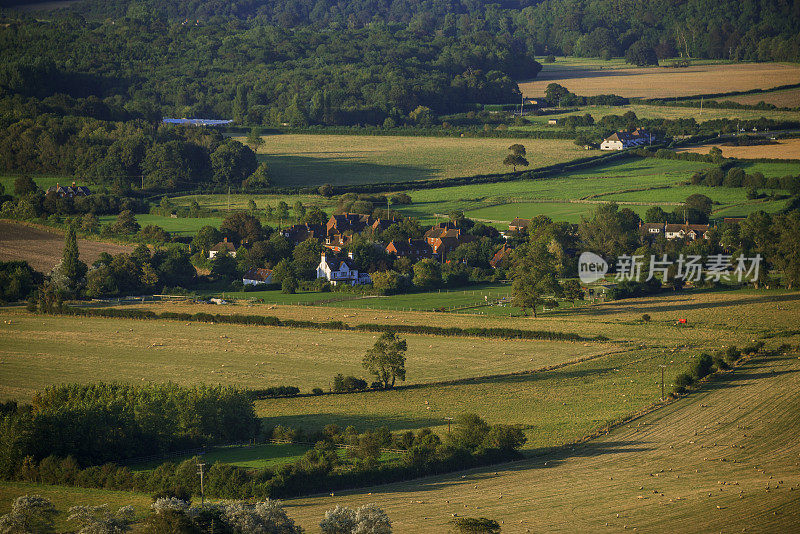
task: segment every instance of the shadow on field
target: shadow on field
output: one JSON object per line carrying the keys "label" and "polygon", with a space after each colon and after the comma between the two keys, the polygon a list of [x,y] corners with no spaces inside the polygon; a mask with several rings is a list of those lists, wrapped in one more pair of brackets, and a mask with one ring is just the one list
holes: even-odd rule
{"label": "shadow on field", "polygon": [[480,481],[502,476],[510,472],[530,471],[536,469],[549,469],[558,466],[567,459],[600,456],[606,454],[640,454],[654,449],[637,442],[629,441],[607,441],[602,443],[588,442],[573,448],[549,448],[534,450],[535,457],[511,463],[498,464],[474,469],[467,472],[456,472],[423,479],[417,483],[413,481],[370,487],[370,491],[374,495],[384,493],[392,494],[401,492],[416,493],[452,488],[456,485],[472,485]]}
{"label": "shadow on field", "polygon": [[360,184],[433,179],[441,169],[408,165],[384,165],[365,162],[356,157],[317,157],[290,155],[260,155],[258,160],[267,162],[276,186],[298,187],[309,186],[317,186],[327,183],[334,185]]}
{"label": "shadow on field", "polygon": [[613,301],[614,304],[608,303],[598,306],[585,306],[568,309],[571,315],[592,315],[631,312],[634,307],[636,313],[659,312],[674,312],[733,307],[751,304],[775,303],[800,301],[800,293],[796,294],[778,295],[768,295],[752,298],[743,298],[714,302],[702,302],[689,298],[677,299],[667,294],[661,294],[664,298],[669,300],[663,304],[647,304],[633,303],[629,306],[625,306],[624,301]]}
{"label": "shadow on field", "polygon": [[[763,364],[767,362],[767,358],[758,358],[748,361],[746,365],[738,368],[733,372],[715,374],[709,382],[702,387],[707,390],[746,386],[747,382],[766,378],[770,378],[790,374],[795,374],[800,373],[799,369],[763,370],[759,364]],[[770,355],[769,362],[790,361],[795,360],[795,356]]]}

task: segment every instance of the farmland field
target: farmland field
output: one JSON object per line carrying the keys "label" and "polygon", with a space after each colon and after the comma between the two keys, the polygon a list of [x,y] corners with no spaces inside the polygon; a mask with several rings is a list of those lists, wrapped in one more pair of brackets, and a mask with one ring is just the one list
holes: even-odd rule
{"label": "farmland field", "polygon": [[266,143],[258,149],[259,159],[267,162],[275,184],[281,186],[316,186],[326,183],[337,185],[408,181],[427,179],[441,179],[482,174],[506,172],[510,169],[502,164],[509,145],[520,142],[528,148],[528,159],[532,168],[570,160],[585,156],[585,152],[570,140],[540,140],[532,141],[515,139],[373,136],[284,134],[264,137]]}
{"label": "farmland field", "polygon": [[587,113],[591,114],[596,121],[608,115],[622,115],[629,111],[634,112],[639,119],[670,119],[693,118],[700,123],[707,121],[719,119],[731,119],[754,120],[762,118],[789,121],[800,121],[800,112],[786,111],[705,108],[701,110],[693,107],[665,106],[638,104],[632,104],[621,106],[601,106],[597,105],[583,106],[576,111],[526,117],[536,126],[510,126],[509,130],[544,129],[561,129],[557,126],[547,126],[547,119],[560,119],[572,115],[583,115]]}
{"label": "farmland field", "polygon": [[[683,152],[690,152],[706,154],[714,146],[719,147],[722,151],[722,155],[727,158],[752,159],[766,158],[775,159],[800,159],[800,139],[783,139],[775,141],[773,144],[764,145],[744,146],[705,145],[685,148],[678,151]],[[800,170],[800,163],[796,167]]]}
{"label": "farmland field", "polygon": [[[706,163],[671,160],[661,160],[652,158],[628,161],[538,180],[523,180],[511,182],[469,185],[409,192],[414,204],[400,209],[405,215],[418,217],[427,222],[435,219],[435,214],[446,214],[453,210],[462,210],[466,212],[505,204],[508,209],[505,221],[515,217],[518,210],[510,200],[517,202],[527,200],[571,200],[588,199],[601,194],[674,185],[678,182],[687,180],[694,172],[710,167]],[[500,219],[501,211],[495,210],[489,219]],[[551,204],[552,209],[563,210],[563,204]]]}
{"label": "farmland field", "polygon": [[797,380],[800,364],[796,354],[755,359],[713,381],[706,389],[648,414],[591,441],[547,455],[505,465],[336,494],[335,499],[328,496],[288,500],[289,513],[309,529],[327,509],[336,504],[355,506],[376,501],[394,520],[396,530],[404,532],[442,532],[453,515],[480,516],[503,520],[503,532],[516,533],[532,532],[655,531],[711,532],[741,530],[771,532],[787,532],[800,530],[800,478],[796,466],[800,449],[795,436],[800,420]]}
{"label": "farmland field", "polygon": [[745,95],[729,97],[723,99],[743,104],[755,105],[763,101],[769,104],[772,104],[778,107],[788,107],[793,108],[800,107],[800,88],[789,89],[749,95]]}
{"label": "farmland field", "polygon": [[[187,236],[194,236],[201,227],[208,225],[219,227],[223,219],[222,217],[177,218],[148,214],[137,214],[135,217],[140,226],[156,225],[173,234]],[[117,217],[112,215],[98,217],[102,225],[113,223]]]}
{"label": "farmland field", "polygon": [[763,89],[800,82],[800,66],[790,64],[768,63],[714,64],[693,65],[685,68],[651,67],[641,68],[636,67],[624,68],[617,61],[609,63],[609,68],[604,67],[601,62],[594,62],[584,65],[545,64],[535,80],[520,82],[520,88],[525,96],[536,98],[544,95],[548,83],[559,83],[576,94],[589,96],[601,94],[615,94],[626,97],[653,98],[662,98]]}
{"label": "farmland field", "polygon": [[[0,261],[26,261],[35,269],[42,272],[49,273],[61,258],[64,241],[63,234],[59,231],[43,227],[18,223],[4,220],[0,220]],[[111,254],[130,253],[131,247],[111,243],[82,239],[78,239],[78,246],[82,261],[90,264],[99,257],[100,253],[107,252]]]}
{"label": "farmland field", "polygon": [[[329,389],[330,380],[337,373],[362,375],[361,359],[374,342],[374,333],[301,329],[163,321],[113,320],[100,318],[36,316],[3,310],[0,334],[0,398],[29,400],[35,391],[50,385],[67,382],[84,383],[111,379],[129,384],[154,380],[154,369],[158,369],[157,380],[189,385],[200,383],[236,384],[243,387],[260,388],[278,385],[295,385],[307,392],[314,387]],[[609,351],[613,348],[610,344],[437,337],[409,335],[408,384],[535,369]]]}

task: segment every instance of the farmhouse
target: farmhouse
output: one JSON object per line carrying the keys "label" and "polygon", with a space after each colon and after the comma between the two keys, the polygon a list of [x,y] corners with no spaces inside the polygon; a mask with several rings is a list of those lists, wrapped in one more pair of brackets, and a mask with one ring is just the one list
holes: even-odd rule
{"label": "farmhouse", "polygon": [[338,253],[352,239],[352,235],[363,231],[366,227],[371,226],[374,222],[371,216],[367,215],[351,213],[332,215],[326,225],[324,246]]}
{"label": "farmhouse", "polygon": [[270,284],[274,282],[272,276],[272,270],[263,268],[253,268],[244,273],[242,281],[244,285],[249,285]]}
{"label": "farmhouse", "polygon": [[613,134],[601,143],[600,149],[605,151],[618,150],[649,144],[651,143],[654,138],[650,133],[638,128],[632,132],[620,131]]}
{"label": "farmhouse", "polygon": [[323,252],[321,255],[321,259],[316,271],[317,278],[325,278],[333,285],[337,285],[341,283],[353,285],[367,284],[371,283],[371,278],[367,273],[359,272],[354,266],[353,261],[353,254],[349,253],[347,257],[343,259],[334,254]]}
{"label": "farmhouse", "polygon": [[385,250],[387,254],[392,254],[399,258],[402,257],[408,257],[415,261],[426,258],[432,257],[432,249],[426,240],[416,239],[409,238],[407,241],[397,240],[390,241]]}
{"label": "farmhouse", "polygon": [[513,233],[514,232],[527,232],[528,228],[530,227],[531,221],[530,219],[514,218],[509,225],[509,231]]}
{"label": "farmhouse", "polygon": [[511,254],[513,251],[513,249],[504,244],[502,248],[493,256],[489,263],[492,268],[496,269],[505,267],[509,265],[511,260]]}
{"label": "farmhouse", "polygon": [[473,235],[464,233],[461,229],[442,230],[438,235],[434,234],[426,239],[432,250],[433,254],[442,257],[459,246],[476,240],[477,238]]}
{"label": "farmhouse", "polygon": [[310,224],[307,223],[303,224],[296,224],[280,231],[280,235],[291,241],[295,246],[310,238],[320,240],[324,238],[326,234],[325,229],[322,225]]}
{"label": "farmhouse", "polygon": [[439,237],[443,231],[448,230],[453,230],[458,229],[457,223],[449,221],[438,223],[430,228],[424,235],[425,239]]}
{"label": "farmhouse", "polygon": [[236,258],[236,250],[234,245],[225,237],[223,241],[219,242],[215,245],[209,250],[209,259],[213,259],[216,255],[222,253],[226,253],[232,257]]}
{"label": "farmhouse", "polygon": [[691,224],[666,224],[665,227],[664,232],[667,239],[681,239],[694,240],[702,238],[708,239],[709,225]]}
{"label": "farmhouse", "polygon": [[88,187],[84,186],[77,186],[75,181],[71,186],[62,186],[58,183],[54,186],[48,187],[46,194],[54,194],[62,198],[67,197],[71,198],[76,197],[82,197],[89,196],[91,193]]}
{"label": "farmhouse", "polygon": [[644,223],[640,222],[639,227],[642,238],[646,240],[654,240],[654,239],[665,235],[665,223]]}

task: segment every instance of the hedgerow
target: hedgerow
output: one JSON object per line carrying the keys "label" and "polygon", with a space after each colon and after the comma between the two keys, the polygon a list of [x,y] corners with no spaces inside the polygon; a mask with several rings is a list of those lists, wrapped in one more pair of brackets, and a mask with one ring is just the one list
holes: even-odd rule
{"label": "hedgerow", "polygon": [[592,337],[585,337],[578,334],[553,331],[543,331],[502,328],[477,328],[443,327],[424,325],[406,325],[366,323],[350,326],[341,321],[331,321],[321,322],[286,319],[280,319],[276,316],[224,314],[167,312],[157,313],[149,310],[110,308],[97,308],[62,306],[61,314],[78,316],[151,320],[165,319],[192,322],[198,322],[298,328],[319,328],[335,330],[344,330],[432,335],[450,337],[474,337],[566,341],[607,341],[607,337],[600,335]]}

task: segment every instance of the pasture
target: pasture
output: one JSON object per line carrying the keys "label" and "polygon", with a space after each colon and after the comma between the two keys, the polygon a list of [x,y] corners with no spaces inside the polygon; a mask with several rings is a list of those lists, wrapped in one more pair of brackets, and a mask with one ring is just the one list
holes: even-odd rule
{"label": "pasture", "polygon": [[[215,217],[181,218],[164,217],[166,216],[147,214],[136,214],[135,218],[142,228],[151,225],[159,226],[168,232],[180,236],[194,236],[200,228],[207,225],[219,227],[223,219],[223,216]],[[99,220],[103,225],[113,223],[118,218],[113,215],[99,216]]]}
{"label": "pasture", "polygon": [[511,144],[520,143],[526,145],[531,168],[572,160],[585,155],[584,151],[570,140],[522,140],[516,139],[439,137],[282,134],[264,137],[265,143],[258,150],[259,159],[268,163],[275,185],[295,187],[321,185],[328,182],[334,185],[359,184],[452,178],[472,175],[508,172],[509,168],[501,164]]}
{"label": "pasture", "polygon": [[[41,272],[48,273],[52,270],[61,258],[64,242],[63,233],[59,230],[32,224],[0,220],[0,261],[26,261],[35,269]],[[111,243],[78,238],[78,246],[81,260],[90,265],[103,251],[112,254],[127,253],[132,252],[132,247]]]}
{"label": "pasture", "polygon": [[[409,192],[414,204],[399,209],[407,216],[415,216],[427,222],[434,221],[438,213],[443,215],[455,210],[462,210],[470,213],[475,210],[503,205],[509,206],[505,220],[511,220],[516,214],[515,202],[530,200],[588,200],[603,194],[670,186],[689,179],[694,172],[708,168],[708,163],[649,158],[629,160],[595,168],[567,173],[550,178],[486,184],[479,184],[413,191]],[[492,218],[501,219],[499,211],[494,211]],[[558,203],[550,207],[559,208]]]}
{"label": "pasture", "polygon": [[584,64],[545,64],[535,80],[519,82],[519,86],[525,96],[535,98],[542,97],[548,84],[559,83],[575,94],[589,96],[604,94],[615,94],[626,97],[647,98],[663,98],[764,89],[800,82],[800,66],[780,63],[718,63],[696,64],[683,68],[657,67],[622,67],[619,60],[606,63],[595,60]]}

